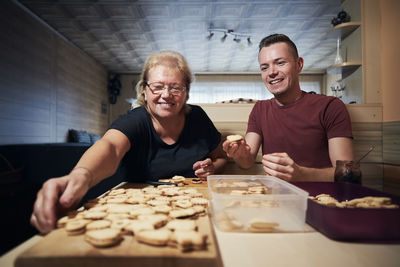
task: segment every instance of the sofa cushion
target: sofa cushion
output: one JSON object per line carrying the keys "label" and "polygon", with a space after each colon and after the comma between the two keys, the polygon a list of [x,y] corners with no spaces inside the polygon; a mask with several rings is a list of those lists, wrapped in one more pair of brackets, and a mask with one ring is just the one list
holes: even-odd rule
{"label": "sofa cushion", "polygon": [[85,131],[76,130],[74,129],[70,129],[69,132],[69,136],[68,140],[69,142],[80,143],[92,143],[91,140],[89,133]]}
{"label": "sofa cushion", "polygon": [[90,135],[90,139],[91,143],[95,143],[97,141],[101,139],[102,138],[98,135],[94,134],[88,134]]}

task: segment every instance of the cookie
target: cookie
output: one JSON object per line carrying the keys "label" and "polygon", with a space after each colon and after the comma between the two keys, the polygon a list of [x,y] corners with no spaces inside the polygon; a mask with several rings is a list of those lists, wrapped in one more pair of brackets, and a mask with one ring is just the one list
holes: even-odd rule
{"label": "cookie", "polygon": [[193,198],[192,197],[191,202],[193,205],[198,205],[207,207],[208,206],[208,202],[209,202],[207,199],[203,198]]}
{"label": "cookie", "polygon": [[136,238],[139,242],[157,246],[166,246],[170,238],[171,232],[170,230],[166,229],[160,229],[158,230],[148,230],[138,231],[140,232],[134,234]]}
{"label": "cookie", "polygon": [[131,220],[130,224],[125,228],[130,231],[135,235],[139,232],[145,230],[154,230],[154,228],[152,224],[146,221],[136,220]]}
{"label": "cookie", "polygon": [[126,204],[109,204],[108,207],[107,211],[109,214],[112,213],[124,213],[129,214],[132,209],[132,205]]}
{"label": "cookie", "polygon": [[167,223],[166,227],[172,231],[195,231],[197,230],[197,226],[195,221],[193,220],[172,220]]}
{"label": "cookie", "polygon": [[243,139],[244,138],[240,135],[228,135],[227,138],[228,141],[231,142],[237,142]]}
{"label": "cookie", "polygon": [[90,223],[86,225],[86,230],[89,231],[94,230],[98,230],[102,229],[109,228],[111,224],[111,221],[105,220],[95,220],[97,221],[90,222]]}
{"label": "cookie", "polygon": [[107,247],[115,245],[119,243],[122,239],[120,232],[118,229],[102,229],[98,230],[88,231],[85,235],[85,240],[89,243],[96,247]]}
{"label": "cookie", "polygon": [[135,219],[140,215],[144,215],[155,214],[155,210],[153,208],[149,207],[144,207],[142,208],[132,209],[129,214],[130,216],[130,218]]}
{"label": "cookie", "polygon": [[201,184],[202,182],[203,181],[199,178],[193,178],[192,181],[193,184]]}
{"label": "cookie", "polygon": [[72,218],[68,216],[63,216],[65,217],[60,217],[62,218],[58,219],[56,224],[57,228],[61,228],[65,227],[66,223],[72,220]]}
{"label": "cookie", "polygon": [[252,232],[270,232],[274,230],[274,228],[278,227],[280,223],[272,222],[262,218],[253,218],[249,223],[248,230]]}
{"label": "cookie", "polygon": [[94,211],[93,210],[86,212],[84,215],[84,219],[95,220],[99,220],[104,218],[107,214],[106,212],[102,211]]}
{"label": "cookie", "polygon": [[169,214],[170,217],[173,218],[186,218],[191,217],[195,215],[196,215],[196,210],[192,208],[188,208],[186,209],[182,209],[172,210]]}
{"label": "cookie", "polygon": [[76,220],[72,220],[67,222],[65,226],[65,229],[68,235],[78,235],[83,234],[86,230],[86,225],[90,222],[89,220],[77,219]]}
{"label": "cookie", "polygon": [[166,205],[159,205],[161,206],[157,206],[153,207],[153,211],[154,210],[156,214],[169,214],[169,212],[173,209],[170,206]]}
{"label": "cookie", "polygon": [[207,235],[194,231],[180,231],[178,230],[171,234],[171,239],[169,243],[168,243],[170,246],[177,247],[183,252],[185,252],[193,250],[201,250],[205,248],[206,247]]}
{"label": "cookie", "polygon": [[167,216],[163,214],[153,214],[147,215],[139,215],[137,219],[141,221],[145,221],[152,225],[153,227],[153,228],[157,229],[165,225],[168,221],[168,216]]}

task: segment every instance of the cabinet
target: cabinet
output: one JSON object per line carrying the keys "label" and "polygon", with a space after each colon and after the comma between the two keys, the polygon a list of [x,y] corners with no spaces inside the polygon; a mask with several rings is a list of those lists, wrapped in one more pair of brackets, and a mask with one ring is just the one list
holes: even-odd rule
{"label": "cabinet", "polygon": [[[343,63],[332,65],[326,69],[326,86],[328,95],[335,95],[341,98],[346,103],[354,102],[359,104],[364,103],[363,98],[363,70],[362,47],[361,30],[362,26],[361,17],[361,2],[356,0],[350,1],[343,1],[341,7],[345,11],[350,15],[351,21],[346,23],[342,23],[331,28],[326,34],[331,37],[336,36],[341,39],[340,53],[343,60]],[[336,90],[337,89],[339,85],[340,90]]]}

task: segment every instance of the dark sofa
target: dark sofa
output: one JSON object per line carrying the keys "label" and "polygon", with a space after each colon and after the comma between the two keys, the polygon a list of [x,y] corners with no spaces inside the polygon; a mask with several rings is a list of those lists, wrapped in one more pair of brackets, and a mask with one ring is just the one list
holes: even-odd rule
{"label": "dark sofa", "polygon": [[[50,178],[62,176],[70,172],[82,155],[93,143],[48,143],[46,144],[30,144],[0,145],[0,154],[6,158],[17,171],[9,171],[10,167],[4,160],[0,159],[0,203],[4,218],[1,222],[1,240],[0,255],[38,232],[31,226],[29,222],[37,192],[41,187],[44,182]],[[83,202],[96,197],[123,181],[124,176],[120,167],[115,174],[89,190],[82,201]]]}

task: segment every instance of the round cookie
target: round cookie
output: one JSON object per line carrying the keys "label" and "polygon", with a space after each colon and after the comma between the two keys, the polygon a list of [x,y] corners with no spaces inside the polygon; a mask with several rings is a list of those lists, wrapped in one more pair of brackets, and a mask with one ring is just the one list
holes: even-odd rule
{"label": "round cookie", "polygon": [[240,135],[228,135],[227,138],[228,141],[233,142],[237,142],[243,139],[244,138]]}
{"label": "round cookie", "polygon": [[106,228],[108,229],[104,229],[88,231],[85,235],[85,240],[94,246],[99,247],[107,247],[115,245],[120,242],[122,238],[118,229],[114,229]]}

